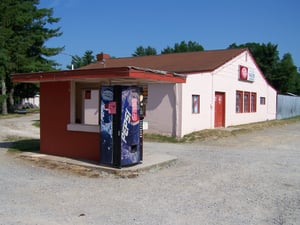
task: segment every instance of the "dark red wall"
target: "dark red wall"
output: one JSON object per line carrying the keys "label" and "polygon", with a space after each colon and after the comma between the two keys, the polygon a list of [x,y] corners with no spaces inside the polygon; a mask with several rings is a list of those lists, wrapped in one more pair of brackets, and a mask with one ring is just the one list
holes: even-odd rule
{"label": "dark red wall", "polygon": [[78,132],[74,131],[67,131],[67,125],[70,121],[70,82],[47,82],[40,84],[40,115],[41,143],[40,147],[42,153],[69,157],[73,158],[90,160],[98,162],[100,160],[99,133]]}

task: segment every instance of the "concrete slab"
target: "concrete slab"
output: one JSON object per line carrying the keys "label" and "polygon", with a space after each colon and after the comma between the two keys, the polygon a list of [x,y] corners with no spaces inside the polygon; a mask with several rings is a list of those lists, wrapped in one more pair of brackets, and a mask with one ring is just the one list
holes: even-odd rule
{"label": "concrete slab", "polygon": [[103,165],[98,164],[93,162],[88,162],[69,158],[56,156],[37,153],[27,152],[23,152],[18,155],[19,158],[27,159],[33,161],[40,161],[45,162],[48,164],[54,164],[58,165],[59,164],[64,165],[64,167],[72,166],[76,166],[85,168],[90,170],[112,174],[122,177],[129,177],[129,178],[137,176],[141,173],[145,172],[154,171],[173,165],[177,161],[177,157],[169,155],[156,153],[155,154],[151,153],[144,153],[143,159],[144,159],[142,163],[131,166],[119,168],[115,168]]}

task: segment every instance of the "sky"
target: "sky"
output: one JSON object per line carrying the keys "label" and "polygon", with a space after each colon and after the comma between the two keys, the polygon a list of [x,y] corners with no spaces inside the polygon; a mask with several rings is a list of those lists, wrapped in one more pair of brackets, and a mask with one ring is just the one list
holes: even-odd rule
{"label": "sky", "polygon": [[295,66],[300,67],[300,0],[250,0],[246,1],[236,0],[177,0],[126,0],[40,0],[39,8],[53,8],[54,16],[62,19],[53,27],[61,27],[62,36],[53,38],[46,42],[46,47],[65,47],[64,52],[52,58],[61,64],[60,69],[66,69],[66,65],[71,64],[71,55],[83,56],[86,50],[92,50],[95,55],[102,52],[109,54],[114,57],[130,57],[140,45],[144,47],[150,46],[156,49],[158,53],[168,46],[173,47],[175,43],[193,41],[202,45],[205,50],[226,49],[231,43],[241,44],[252,42],[261,43],[270,43],[278,45],[280,57],[287,53],[291,53]]}

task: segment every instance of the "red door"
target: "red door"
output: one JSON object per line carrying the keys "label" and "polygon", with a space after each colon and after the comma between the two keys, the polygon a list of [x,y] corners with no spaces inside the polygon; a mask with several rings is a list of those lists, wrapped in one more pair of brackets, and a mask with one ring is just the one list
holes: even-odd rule
{"label": "red door", "polygon": [[224,127],[225,125],[225,93],[221,92],[215,92],[215,127]]}

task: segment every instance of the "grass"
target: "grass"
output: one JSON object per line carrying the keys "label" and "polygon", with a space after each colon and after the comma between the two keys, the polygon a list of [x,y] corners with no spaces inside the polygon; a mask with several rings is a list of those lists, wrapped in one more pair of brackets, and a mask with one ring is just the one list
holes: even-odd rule
{"label": "grass", "polygon": [[17,113],[10,113],[3,115],[4,114],[0,114],[0,119],[6,119],[19,117],[23,117],[27,115],[28,114],[35,113],[39,113],[40,111],[40,109],[38,108],[35,108],[31,109],[26,109],[26,113],[25,114]]}
{"label": "grass", "polygon": [[8,150],[10,152],[39,152],[40,150],[40,140],[38,139],[26,139],[14,136],[10,136],[5,140],[8,141],[12,142],[12,143]]}
{"label": "grass", "polygon": [[153,133],[144,133],[144,141],[157,142],[181,143],[186,143],[200,141],[209,140],[213,140],[227,137],[250,132],[268,127],[279,126],[285,125],[299,121],[300,121],[300,116],[291,118],[279,120],[273,120],[242,125],[235,126],[231,126],[227,128],[213,129],[207,129],[190,133],[181,138],[177,138],[159,134]]}
{"label": "grass", "polygon": [[144,133],[144,139],[145,141],[154,142],[161,142],[176,143],[181,142],[180,139],[178,139],[174,137],[164,135],[153,133]]}
{"label": "grass", "polygon": [[[40,150],[40,140],[38,139],[26,139],[22,137],[14,136],[8,136],[6,139],[6,141],[11,142],[11,144],[8,150],[10,152],[39,152]],[[23,117],[27,115],[25,114],[12,113],[4,115],[0,114],[0,119],[14,118],[19,117]],[[27,112],[27,114],[35,113],[39,112],[39,109],[37,108],[35,109],[30,109],[26,110]],[[35,121],[32,125],[38,127],[39,129],[40,125],[40,121]]]}
{"label": "grass", "polygon": [[36,120],[38,121],[35,121],[32,125],[38,128],[40,128],[40,120]]}
{"label": "grass", "polygon": [[5,115],[1,114],[0,115],[0,119],[6,119],[19,117],[23,117],[25,115],[23,114],[24,115],[20,114],[14,113],[11,113],[7,114],[3,114]]}

